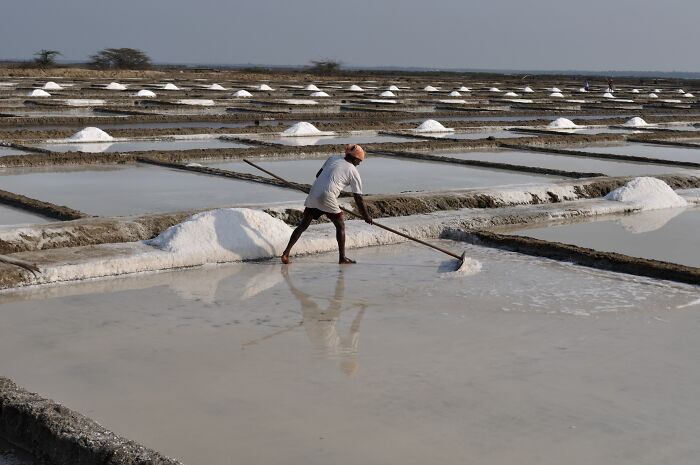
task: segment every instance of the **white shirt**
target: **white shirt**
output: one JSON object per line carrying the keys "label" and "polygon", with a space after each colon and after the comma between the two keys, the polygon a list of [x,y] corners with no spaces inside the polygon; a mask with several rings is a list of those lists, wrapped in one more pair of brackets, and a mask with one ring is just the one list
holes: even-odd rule
{"label": "white shirt", "polygon": [[337,199],[344,188],[348,186],[353,194],[362,194],[362,182],[357,168],[352,164],[346,161],[343,156],[331,156],[326,161],[323,166],[320,174],[313,184],[304,205],[310,208],[315,208],[328,213],[337,213],[341,212]]}

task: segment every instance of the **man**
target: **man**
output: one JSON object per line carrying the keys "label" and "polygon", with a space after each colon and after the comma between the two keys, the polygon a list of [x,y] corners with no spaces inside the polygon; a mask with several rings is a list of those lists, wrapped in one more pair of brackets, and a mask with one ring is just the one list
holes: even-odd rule
{"label": "man", "polygon": [[317,220],[324,215],[333,223],[336,229],[336,237],[339,249],[339,264],[351,264],[356,262],[345,256],[345,230],[343,213],[339,206],[337,199],[344,188],[349,186],[359,211],[368,224],[372,224],[372,220],[368,213],[362,197],[362,182],[357,168],[366,156],[362,146],[349,144],[345,146],[345,157],[333,156],[328,158],[318,173],[305,202],[305,208],[300,225],[293,232],[288,244],[281,257],[282,262],[286,264],[290,262],[289,256],[294,245],[313,220]]}

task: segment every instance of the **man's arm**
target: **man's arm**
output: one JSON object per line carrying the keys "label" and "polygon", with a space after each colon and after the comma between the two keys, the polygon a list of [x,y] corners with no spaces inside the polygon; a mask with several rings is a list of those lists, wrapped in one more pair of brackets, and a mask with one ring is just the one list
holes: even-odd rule
{"label": "man's arm", "polygon": [[373,221],[369,214],[367,209],[362,195],[360,194],[353,194],[354,199],[359,211],[361,215],[368,224],[373,224]]}

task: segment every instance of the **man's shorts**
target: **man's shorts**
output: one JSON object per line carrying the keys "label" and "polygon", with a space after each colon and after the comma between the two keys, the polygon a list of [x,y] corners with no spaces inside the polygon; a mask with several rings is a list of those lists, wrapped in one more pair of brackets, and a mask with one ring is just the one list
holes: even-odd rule
{"label": "man's shorts", "polygon": [[319,209],[315,208],[306,207],[304,213],[305,215],[309,213],[314,220],[318,220],[321,216],[326,215],[327,218],[331,220],[337,219],[338,220],[343,220],[343,212],[333,213],[325,212]]}

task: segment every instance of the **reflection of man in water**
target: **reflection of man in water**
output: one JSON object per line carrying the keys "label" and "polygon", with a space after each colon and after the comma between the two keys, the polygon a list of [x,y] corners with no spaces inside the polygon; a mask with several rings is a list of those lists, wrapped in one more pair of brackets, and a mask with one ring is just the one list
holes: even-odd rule
{"label": "reflection of man in water", "polygon": [[360,323],[366,309],[366,304],[354,304],[360,307],[351,325],[349,334],[344,337],[338,334],[336,326],[340,318],[342,310],[344,290],[344,273],[339,273],[335,288],[335,292],[326,309],[322,310],[310,295],[300,290],[293,284],[285,266],[283,273],[290,290],[300,303],[302,312],[302,324],[311,343],[317,351],[329,357],[339,357],[341,371],[348,375],[354,374],[358,368],[357,353],[359,342],[359,331]]}

